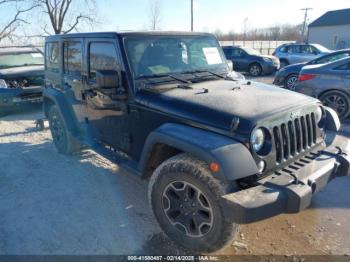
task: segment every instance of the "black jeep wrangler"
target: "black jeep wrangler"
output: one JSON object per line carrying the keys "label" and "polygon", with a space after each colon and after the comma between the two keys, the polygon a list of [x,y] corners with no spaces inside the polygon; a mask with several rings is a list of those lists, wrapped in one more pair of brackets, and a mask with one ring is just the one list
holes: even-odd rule
{"label": "black jeep wrangler", "polygon": [[0,49],[0,117],[14,111],[29,109],[33,107],[40,106],[42,101],[42,90],[44,82],[44,57],[42,52],[38,49],[34,47],[4,47]]}
{"label": "black jeep wrangler", "polygon": [[254,222],[284,213],[296,213],[309,206],[313,195],[323,189],[332,178],[348,175],[349,168],[349,140],[337,134],[340,125],[337,115],[330,109],[322,106],[318,100],[272,86],[238,79],[229,71],[223,52],[214,36],[210,34],[190,33],[167,33],[129,32],[125,33],[92,33],[50,36],[46,40],[46,75],[44,95],[44,111],[49,120],[54,143],[60,153],[71,154],[88,147],[145,179],[150,179],[148,198],[156,218],[164,231],[170,238],[189,249],[200,252],[210,252],[220,249],[231,241],[238,229],[238,224]]}

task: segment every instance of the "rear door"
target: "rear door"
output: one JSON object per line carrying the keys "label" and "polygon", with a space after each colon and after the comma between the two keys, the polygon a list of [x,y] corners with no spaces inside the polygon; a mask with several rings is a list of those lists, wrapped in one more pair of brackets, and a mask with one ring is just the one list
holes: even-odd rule
{"label": "rear door", "polygon": [[71,100],[70,103],[72,106],[76,117],[80,125],[84,125],[86,114],[86,103],[83,96],[84,86],[83,79],[84,81],[83,72],[83,39],[78,39],[70,38],[63,41],[63,85],[68,95],[67,99]]}

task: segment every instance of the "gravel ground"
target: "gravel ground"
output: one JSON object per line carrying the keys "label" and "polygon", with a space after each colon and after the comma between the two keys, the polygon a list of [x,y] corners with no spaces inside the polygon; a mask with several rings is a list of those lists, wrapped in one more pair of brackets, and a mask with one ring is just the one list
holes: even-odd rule
{"label": "gravel ground", "polygon": [[[147,182],[119,169],[117,165],[88,150],[79,155],[70,157],[58,154],[52,142],[49,130],[39,131],[35,129],[34,120],[42,116],[37,112],[26,114],[8,116],[0,119],[0,254],[41,254],[183,254],[187,252],[174,244],[162,234],[148,206],[147,196]],[[310,209],[295,215],[283,215],[254,224],[242,226],[239,234],[231,246],[217,254],[291,255],[328,254],[350,255],[350,176],[332,182],[326,189],[315,197]],[[350,127],[346,125],[343,130],[350,131]]]}

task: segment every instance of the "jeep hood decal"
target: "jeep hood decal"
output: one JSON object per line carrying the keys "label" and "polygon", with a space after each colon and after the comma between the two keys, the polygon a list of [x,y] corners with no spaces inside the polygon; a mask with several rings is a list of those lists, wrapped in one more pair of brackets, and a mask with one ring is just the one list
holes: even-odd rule
{"label": "jeep hood decal", "polygon": [[191,85],[193,89],[185,89],[176,88],[160,93],[144,90],[138,92],[136,98],[136,102],[146,105],[151,108],[207,125],[222,129],[230,130],[232,126],[233,117],[239,117],[241,125],[237,126],[244,126],[245,130],[238,130],[242,132],[249,132],[257,120],[261,120],[272,116],[280,112],[292,111],[293,108],[316,102],[316,99],[270,85],[253,82],[243,82],[240,86],[237,82],[221,80],[216,81],[209,81]]}

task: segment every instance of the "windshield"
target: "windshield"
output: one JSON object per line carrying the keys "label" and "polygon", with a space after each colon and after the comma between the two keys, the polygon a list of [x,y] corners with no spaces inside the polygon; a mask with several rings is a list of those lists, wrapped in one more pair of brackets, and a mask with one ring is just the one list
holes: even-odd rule
{"label": "windshield", "polygon": [[260,51],[259,53],[257,50],[250,48],[246,47],[242,47],[243,50],[250,55],[260,55]]}
{"label": "windshield", "polygon": [[36,52],[32,52],[33,53],[8,54],[4,54],[0,55],[0,69],[8,68],[25,66],[32,65],[42,65],[44,64],[43,55],[40,53]]}
{"label": "windshield", "polygon": [[227,65],[221,48],[215,38],[210,36],[153,36],[143,36],[126,38],[125,43],[127,56],[135,79],[150,76],[154,76],[168,74],[175,74],[203,70],[207,70],[212,72],[227,73]]}

